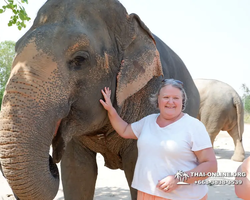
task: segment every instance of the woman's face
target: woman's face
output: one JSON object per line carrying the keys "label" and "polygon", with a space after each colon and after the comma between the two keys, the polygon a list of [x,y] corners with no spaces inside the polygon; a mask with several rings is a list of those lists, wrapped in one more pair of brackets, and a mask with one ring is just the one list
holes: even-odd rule
{"label": "woman's face", "polygon": [[170,85],[166,85],[168,86],[164,86],[160,91],[160,93],[158,97],[158,105],[160,110],[160,114],[164,116],[162,117],[169,119],[177,117],[181,112],[182,110],[182,100],[183,100],[182,96],[182,92],[181,90]]}

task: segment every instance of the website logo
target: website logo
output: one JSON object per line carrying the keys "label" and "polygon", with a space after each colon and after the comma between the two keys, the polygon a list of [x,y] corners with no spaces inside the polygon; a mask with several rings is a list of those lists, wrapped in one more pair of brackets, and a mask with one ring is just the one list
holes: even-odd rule
{"label": "website logo", "polygon": [[183,181],[186,181],[190,176],[189,175],[181,170],[178,170],[176,174],[175,175],[175,179],[178,179],[180,181],[176,184],[181,185],[186,185],[190,184]]}

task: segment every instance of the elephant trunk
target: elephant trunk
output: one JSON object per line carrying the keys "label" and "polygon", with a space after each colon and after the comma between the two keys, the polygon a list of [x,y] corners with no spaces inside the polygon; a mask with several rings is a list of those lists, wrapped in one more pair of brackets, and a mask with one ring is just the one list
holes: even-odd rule
{"label": "elephant trunk", "polygon": [[0,118],[0,157],[4,175],[12,189],[19,199],[32,200],[36,199],[37,200],[50,200],[55,197],[59,186],[59,175],[57,167],[53,162],[49,154],[51,139],[43,134],[43,136],[41,135],[45,130],[36,131],[34,127],[31,128],[29,124],[33,124],[34,120],[32,117],[24,119],[18,114],[21,110],[11,109],[7,115],[6,110],[4,106]]}
{"label": "elephant trunk", "polygon": [[[68,109],[68,98],[65,91],[66,86],[61,84],[60,80],[67,80],[60,77],[60,72],[58,72],[56,64],[49,60],[38,62],[31,61],[36,54],[30,56],[31,58],[27,58],[26,54],[21,54],[15,60],[9,80],[7,84],[2,104],[0,115],[0,161],[2,165],[3,173],[16,196],[20,199],[31,200],[51,200],[55,197],[59,187],[59,175],[57,167],[53,162],[49,154],[50,146],[56,131],[58,122],[67,115]],[[44,58],[41,52],[38,58]],[[36,52],[33,47],[30,52]],[[21,59],[26,60],[21,63]]]}

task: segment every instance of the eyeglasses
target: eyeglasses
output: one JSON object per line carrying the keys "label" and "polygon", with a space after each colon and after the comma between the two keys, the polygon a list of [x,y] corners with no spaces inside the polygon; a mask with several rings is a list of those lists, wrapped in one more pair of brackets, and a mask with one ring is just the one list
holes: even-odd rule
{"label": "eyeglasses", "polygon": [[179,80],[173,79],[163,79],[162,82],[164,82],[164,83],[170,80],[172,80],[178,84],[183,85],[183,82]]}

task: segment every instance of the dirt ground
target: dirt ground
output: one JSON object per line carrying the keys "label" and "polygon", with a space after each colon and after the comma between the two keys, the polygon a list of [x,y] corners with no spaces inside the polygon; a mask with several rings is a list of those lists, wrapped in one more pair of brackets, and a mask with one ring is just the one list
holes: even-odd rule
{"label": "dirt ground", "polygon": [[[104,162],[102,156],[98,154],[97,158],[98,162],[98,176],[94,200],[131,200],[128,187],[123,171],[119,170],[111,170],[105,167],[104,166]],[[235,162],[230,159],[233,154],[234,148],[233,139],[226,133],[228,132],[221,131],[217,137],[214,144],[215,151],[218,163],[218,172],[235,172],[241,163],[242,162]],[[208,200],[238,200],[234,192],[234,186],[230,185],[214,185],[209,187]],[[9,197],[12,193],[7,183],[2,175],[0,173],[0,200],[13,199]],[[243,136],[243,143],[246,155],[246,157],[250,156],[250,125],[245,123],[245,130]],[[64,200],[63,193],[62,185],[61,184],[57,195],[54,200]],[[226,180],[230,179],[233,180],[233,177],[217,177],[213,179],[221,180],[222,179]]]}

